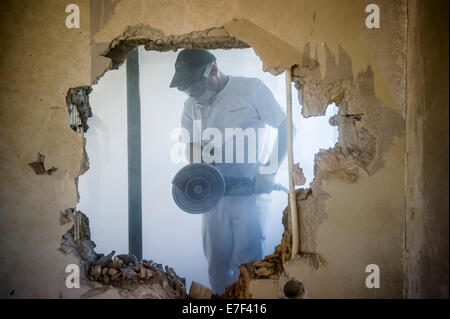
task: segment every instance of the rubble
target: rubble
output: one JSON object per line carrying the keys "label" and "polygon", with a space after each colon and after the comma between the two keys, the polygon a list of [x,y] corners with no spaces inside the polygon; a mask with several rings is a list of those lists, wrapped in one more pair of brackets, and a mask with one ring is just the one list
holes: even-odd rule
{"label": "rubble", "polygon": [[92,109],[89,102],[89,95],[92,91],[92,87],[88,86],[79,86],[81,87],[70,88],[66,96],[66,105],[68,110],[70,122],[70,128],[78,133],[82,128],[82,132],[86,132],[89,127],[87,123],[89,118],[93,116]]}
{"label": "rubble", "polygon": [[120,260],[126,265],[128,265],[132,263],[135,264],[137,264],[138,260],[136,256],[133,254],[123,254],[116,256],[119,260]]}
{"label": "rubble", "polygon": [[162,288],[171,291],[171,298],[186,298],[185,278],[180,278],[173,269],[167,266],[165,267],[166,271],[162,271],[162,266],[151,261],[143,260],[137,260],[136,256],[132,255],[116,255],[112,261],[114,251],[109,254],[100,258],[95,265],[91,266],[89,274],[89,280],[93,281],[97,281],[105,285],[111,285],[115,287],[130,290],[137,289],[140,284],[151,286],[158,283]]}
{"label": "rubble", "polygon": [[[265,279],[273,279],[278,280],[284,274],[285,270],[283,265],[290,260],[292,251],[292,244],[291,225],[289,218],[288,207],[283,211],[282,223],[284,227],[281,243],[275,247],[275,253],[265,256],[263,260],[253,262],[240,265],[240,275],[237,281],[231,285],[226,287],[225,291],[222,295],[216,296],[212,298],[227,299],[248,299],[252,297],[249,291],[250,281]],[[323,264],[318,254],[301,251],[298,256],[303,259],[316,270]],[[300,189],[296,190],[296,199],[298,204],[305,200],[312,195],[312,191],[309,187],[308,189]]]}
{"label": "rubble", "polygon": [[[155,263],[151,260],[139,260],[134,254],[125,254],[115,255],[115,250],[106,255],[96,253],[94,249],[96,246],[94,242],[90,240],[89,220],[83,213],[74,209],[68,209],[62,214],[66,218],[72,217],[74,221],[74,225],[62,238],[60,250],[67,254],[72,253],[76,254],[80,259],[82,280],[99,283],[103,286],[117,289],[119,295],[125,298],[132,298],[143,295],[135,292],[140,291],[145,292],[145,298],[157,298],[161,297],[174,299],[179,298],[187,298],[186,289],[186,280],[178,276],[173,268],[167,266],[163,269],[162,264]],[[85,297],[97,296],[109,289],[100,289],[96,285],[92,293],[88,293]]]}
{"label": "rubble", "polygon": [[190,289],[189,296],[190,298],[195,299],[211,299],[213,296],[213,291],[210,289],[198,283],[194,282],[192,282]]}
{"label": "rubble", "polygon": [[115,252],[116,251],[112,251],[111,253],[106,256],[101,257],[96,263],[96,265],[101,266],[99,267],[104,267],[112,261],[112,257],[114,256]]}
{"label": "rubble", "polygon": [[275,253],[265,256],[264,260],[256,261],[252,263],[248,263],[240,265],[240,274],[239,279],[231,285],[226,287],[225,293],[216,297],[220,299],[247,299],[251,298],[249,291],[249,282],[253,279],[262,279],[266,278],[277,279],[283,271],[283,261],[290,259],[290,250],[286,249],[292,245],[290,245],[290,233],[285,230],[281,244],[275,248]]}

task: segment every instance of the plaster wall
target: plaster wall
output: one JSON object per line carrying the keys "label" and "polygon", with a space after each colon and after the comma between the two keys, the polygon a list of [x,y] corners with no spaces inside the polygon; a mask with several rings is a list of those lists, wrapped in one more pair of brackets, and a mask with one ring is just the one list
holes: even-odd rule
{"label": "plaster wall", "polygon": [[[0,72],[3,80],[0,85],[1,158],[0,185],[0,207],[2,221],[0,227],[0,297],[5,298],[51,298],[79,296],[84,288],[70,290],[65,287],[65,269],[68,264],[79,262],[75,257],[65,256],[59,249],[61,237],[71,225],[60,225],[59,216],[63,210],[75,206],[78,200],[75,179],[80,172],[84,141],[82,137],[70,129],[65,97],[69,88],[89,84],[90,78],[90,60],[89,49],[90,29],[88,1],[78,1],[81,13],[81,29],[67,29],[65,25],[67,1],[29,1],[1,1],[0,6]],[[52,175],[36,175],[28,164],[35,161],[38,153],[45,155],[45,168],[58,168]]]}
{"label": "plaster wall", "polygon": [[[303,282],[309,297],[403,297],[403,260],[405,229],[405,167],[404,158],[405,146],[404,123],[406,108],[406,89],[407,1],[378,1],[381,11],[381,29],[365,28],[365,7],[371,1],[295,0],[268,1],[254,0],[208,1],[204,0],[172,1],[164,0],[78,1],[81,12],[81,29],[67,29],[64,25],[66,1],[2,1],[0,5],[0,72],[7,80],[0,84],[1,155],[2,159],[0,190],[2,220],[0,250],[0,297],[62,297],[79,296],[90,287],[84,286],[78,290],[64,288],[65,266],[77,260],[59,251],[60,238],[70,225],[59,225],[59,213],[65,209],[76,206],[78,200],[75,179],[81,171],[84,139],[69,128],[65,97],[69,88],[93,83],[112,65],[110,60],[99,54],[127,39],[156,41],[168,36],[182,36],[195,31],[224,27],[225,32],[251,45],[264,63],[265,69],[275,74],[287,67],[297,65],[299,96],[307,116],[322,114],[328,102],[335,101],[341,109],[333,124],[339,127],[340,138],[336,149],[325,151],[319,155],[312,195],[300,205],[301,250],[320,255],[321,266],[313,271],[301,258],[285,266],[286,272]],[[378,264],[381,270],[381,289],[365,288],[365,266],[370,263]],[[58,168],[52,175],[36,175],[27,164],[35,160],[38,152],[46,156],[45,166]],[[359,120],[354,114],[363,114]]]}
{"label": "plaster wall", "polygon": [[448,298],[449,294],[448,282],[449,264],[448,260],[449,236],[448,230],[449,224],[449,157],[448,153],[449,139],[449,94],[448,59],[449,55],[448,14],[448,1],[410,1],[408,9],[409,22],[408,35],[408,87],[407,96],[408,104],[406,124],[408,134],[406,141],[407,188],[406,197],[407,209],[406,213],[405,296],[411,298]]}

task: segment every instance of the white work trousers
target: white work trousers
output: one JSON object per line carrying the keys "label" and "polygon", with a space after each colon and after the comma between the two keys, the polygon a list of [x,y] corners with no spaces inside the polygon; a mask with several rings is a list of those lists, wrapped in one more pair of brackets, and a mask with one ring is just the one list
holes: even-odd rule
{"label": "white work trousers", "polygon": [[208,271],[210,283],[212,288],[216,294],[221,294],[225,291],[225,287],[233,283],[238,279],[240,271],[238,265],[263,259],[267,229],[267,225],[270,217],[269,211],[271,199],[270,195],[266,194],[261,195],[241,196],[224,196],[215,208],[203,214],[202,221],[202,227],[203,247],[205,256],[208,262]]}

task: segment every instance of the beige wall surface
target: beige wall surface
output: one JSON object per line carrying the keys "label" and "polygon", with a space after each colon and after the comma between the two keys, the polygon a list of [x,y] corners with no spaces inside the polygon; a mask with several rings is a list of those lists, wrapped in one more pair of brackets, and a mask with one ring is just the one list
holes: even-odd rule
{"label": "beige wall surface", "polygon": [[[312,186],[312,195],[301,203],[299,210],[302,251],[319,254],[322,265],[316,270],[299,259],[286,265],[286,272],[304,283],[308,296],[312,298],[335,297],[370,298],[403,296],[403,261],[405,230],[405,115],[408,109],[406,99],[407,34],[407,1],[378,1],[381,14],[381,29],[367,29],[365,7],[371,1],[297,0],[223,0],[213,1],[199,0],[177,1],[162,0],[80,1],[81,29],[67,29],[65,25],[67,1],[0,1],[0,73],[5,80],[0,84],[0,139],[2,162],[0,181],[1,236],[0,247],[0,297],[78,297],[89,288],[69,289],[65,287],[65,266],[77,260],[58,251],[61,237],[70,225],[59,225],[60,212],[76,205],[78,199],[75,181],[82,167],[83,138],[69,128],[65,97],[69,88],[91,84],[110,67],[110,60],[99,54],[118,45],[121,40],[165,41],[169,38],[186,35],[192,32],[224,27],[227,33],[252,45],[269,72],[280,73],[285,68],[298,65],[300,79],[295,82],[306,115],[321,115],[329,101],[337,101],[340,110],[333,123],[339,127],[339,142],[333,150],[322,151],[317,158],[316,179]],[[381,286],[378,290],[365,288],[366,269],[367,264],[378,264],[381,272]],[[38,153],[45,155],[45,166],[58,168],[52,175],[36,175],[28,164],[36,159]],[[432,172],[435,157],[424,156],[424,187],[436,180]],[[430,125],[441,125],[439,117],[429,117]],[[438,205],[441,193],[433,193],[433,205]],[[429,255],[427,265],[434,265],[435,255]],[[443,106],[448,93],[435,101]],[[434,215],[433,225],[446,216]],[[423,138],[437,133],[428,129]],[[435,94],[430,85],[429,98]]]}
{"label": "beige wall surface", "polygon": [[449,140],[449,79],[448,70],[449,66],[448,1],[411,1],[408,10],[409,19],[408,60],[408,86],[407,97],[408,101],[407,120],[406,160],[407,166],[406,254],[405,267],[406,279],[405,286],[405,295],[410,298],[448,298],[449,294],[448,280],[449,266]]}
{"label": "beige wall surface", "polygon": [[[59,225],[59,213],[77,203],[77,193],[74,179],[80,172],[83,146],[83,138],[70,129],[65,97],[69,88],[89,83],[90,69],[89,45],[90,33],[88,1],[78,1],[81,13],[81,29],[67,29],[65,25],[67,1],[1,1],[0,6],[0,72],[2,79],[0,86],[1,157],[0,194],[1,216],[0,235],[0,296],[15,298],[56,298],[65,296],[78,295],[80,291],[70,290],[65,287],[65,269],[68,264],[78,262],[74,257],[64,255],[58,251],[62,236],[71,225]],[[51,175],[36,175],[28,164],[36,160],[38,153],[45,155],[45,165],[47,169],[54,167],[58,170]]]}

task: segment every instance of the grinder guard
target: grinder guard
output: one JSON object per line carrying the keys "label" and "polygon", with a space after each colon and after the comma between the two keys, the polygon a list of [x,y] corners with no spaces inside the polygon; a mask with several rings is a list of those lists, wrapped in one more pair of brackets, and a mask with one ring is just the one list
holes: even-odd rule
{"label": "grinder guard", "polygon": [[225,193],[225,180],[223,176],[217,168],[211,165],[202,163],[192,163],[182,168],[174,177],[172,181],[172,192],[173,198],[178,207],[184,211],[193,214],[201,214],[210,210],[216,206]]}

